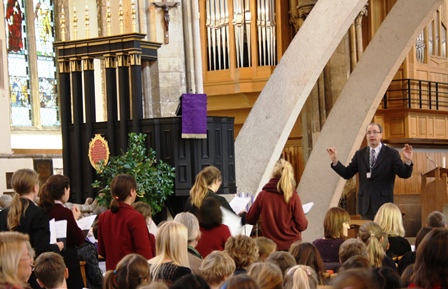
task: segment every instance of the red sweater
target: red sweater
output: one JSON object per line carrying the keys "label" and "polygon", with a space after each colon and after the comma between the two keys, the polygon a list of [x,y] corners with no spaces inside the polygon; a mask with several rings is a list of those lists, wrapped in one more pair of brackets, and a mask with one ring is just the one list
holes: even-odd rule
{"label": "red sweater", "polygon": [[256,198],[247,215],[247,223],[255,225],[261,215],[262,227],[262,235],[271,239],[277,244],[277,250],[288,250],[291,244],[296,241],[301,239],[301,232],[307,228],[308,222],[303,211],[302,204],[297,192],[294,192],[291,198],[286,205],[283,192],[278,192],[276,187],[279,179],[275,178],[269,181],[263,188]]}
{"label": "red sweater", "polygon": [[57,203],[52,206],[48,212],[49,218],[50,220],[54,218],[56,222],[62,220],[67,220],[67,227],[66,246],[79,246],[83,244],[85,240],[84,235],[82,231],[78,226],[73,214],[71,210],[63,206],[62,204]]}
{"label": "red sweater", "polygon": [[126,255],[132,253],[137,253],[149,260],[153,257],[149,234],[144,217],[130,205],[120,202],[120,210],[115,214],[108,210],[100,215],[98,223],[98,253],[106,259],[106,270],[114,270],[118,262]]}
{"label": "red sweater", "polygon": [[226,241],[231,235],[229,228],[226,225],[222,224],[217,227],[207,230],[201,227],[200,228],[201,233],[201,237],[196,247],[195,248],[201,255],[204,258],[214,250],[220,250],[220,251],[224,250],[224,246]]}

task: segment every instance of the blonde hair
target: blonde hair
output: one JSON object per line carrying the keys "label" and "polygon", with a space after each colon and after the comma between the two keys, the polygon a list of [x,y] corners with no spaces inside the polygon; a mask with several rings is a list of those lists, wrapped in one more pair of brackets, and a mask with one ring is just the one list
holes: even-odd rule
{"label": "blonde hair", "polygon": [[272,240],[268,238],[261,236],[254,239],[257,245],[258,249],[259,256],[258,261],[263,261],[272,253],[276,250],[277,246],[277,244]]}
{"label": "blonde hair", "polygon": [[360,227],[359,232],[359,238],[366,244],[367,250],[367,255],[369,260],[372,267],[382,267],[382,262],[384,258],[385,253],[381,242],[385,235],[382,230],[380,226],[376,223],[371,221],[365,223]]}
{"label": "blonde hair", "polygon": [[248,270],[247,274],[253,278],[260,288],[267,289],[283,289],[283,275],[280,269],[276,264],[269,262],[256,262],[250,266],[249,270]]}
{"label": "blonde hair", "polygon": [[323,221],[324,229],[324,234],[325,238],[331,238],[336,239],[345,238],[343,235],[343,223],[350,221],[350,216],[347,211],[341,208],[337,207],[331,207],[327,212],[324,218],[324,223]]}
{"label": "blonde hair", "polygon": [[221,284],[227,277],[232,275],[236,268],[235,262],[225,251],[221,251],[215,250],[205,257],[201,264],[199,268],[200,274],[208,284],[216,286]]}
{"label": "blonde hair", "polygon": [[189,268],[188,253],[187,249],[188,245],[188,230],[184,225],[175,221],[169,221],[162,224],[159,228],[156,235],[156,256],[151,261],[151,274],[155,279],[158,274],[161,266],[164,262],[165,259],[171,259],[175,265],[187,267]]}
{"label": "blonde hair", "polygon": [[288,270],[284,279],[284,289],[316,289],[318,286],[318,278],[317,274],[314,269],[308,266],[304,265],[296,265]]}
{"label": "blonde hair", "polygon": [[247,267],[258,259],[258,248],[253,238],[245,235],[238,235],[229,237],[225,244],[225,250],[234,261],[237,268]]}
{"label": "blonde hair", "polygon": [[34,170],[28,169],[21,169],[13,173],[11,180],[11,184],[14,190],[18,194],[15,194],[11,202],[8,213],[7,220],[8,229],[13,230],[20,225],[20,218],[25,215],[25,213],[28,207],[28,202],[22,202],[21,197],[27,195],[33,191],[35,185],[39,183],[38,174]]}
{"label": "blonde hair", "polygon": [[399,208],[395,204],[391,203],[384,203],[379,209],[375,216],[374,220],[381,228],[387,235],[394,237],[399,236],[404,238],[405,232],[403,225],[403,221],[402,214]]}
{"label": "blonde hair", "polygon": [[19,263],[23,253],[24,253],[23,246],[25,244],[29,252],[31,258],[35,257],[34,256],[34,252],[29,242],[29,236],[25,234],[17,232],[0,232],[0,261],[1,266],[0,275],[0,283],[5,283],[10,285],[15,286],[19,285],[25,288],[27,285],[25,281],[18,278],[18,269]]}
{"label": "blonde hair", "polygon": [[294,176],[294,171],[292,165],[287,161],[283,159],[279,159],[276,163],[273,170],[272,174],[272,178],[279,178],[277,185],[277,190],[283,193],[284,197],[286,203],[288,203],[292,196],[295,191],[296,183]]}
{"label": "blonde hair", "polygon": [[194,242],[198,237],[200,234],[200,228],[198,220],[196,216],[191,213],[187,212],[181,212],[183,213],[179,213],[175,216],[174,221],[175,221],[182,224],[187,227],[188,233],[188,243]]}
{"label": "blonde hair", "polygon": [[199,208],[202,204],[203,199],[207,195],[210,185],[212,185],[214,181],[221,179],[221,173],[219,169],[213,166],[208,166],[203,169],[197,174],[195,182],[190,191],[191,204]]}

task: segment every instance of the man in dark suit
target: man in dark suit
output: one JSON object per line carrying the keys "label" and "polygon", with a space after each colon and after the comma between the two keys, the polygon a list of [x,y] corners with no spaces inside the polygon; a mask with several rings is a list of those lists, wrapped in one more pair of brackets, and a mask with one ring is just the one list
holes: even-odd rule
{"label": "man in dark suit", "polygon": [[358,204],[358,212],[364,219],[373,220],[376,213],[382,204],[389,202],[393,202],[394,196],[394,185],[395,177],[408,178],[411,176],[413,168],[412,160],[413,152],[412,146],[406,144],[402,150],[404,162],[402,160],[398,151],[381,143],[383,129],[379,124],[371,123],[366,127],[366,137],[368,146],[360,149],[356,152],[348,166],[342,165],[338,160],[336,149],[333,147],[326,149],[332,162],[330,167],[345,179],[351,179],[357,172],[359,179]]}

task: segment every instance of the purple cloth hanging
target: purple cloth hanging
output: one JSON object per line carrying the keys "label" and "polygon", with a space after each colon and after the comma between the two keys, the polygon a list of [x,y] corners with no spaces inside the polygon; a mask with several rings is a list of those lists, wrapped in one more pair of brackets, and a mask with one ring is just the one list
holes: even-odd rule
{"label": "purple cloth hanging", "polygon": [[207,94],[182,94],[182,138],[195,138],[200,139],[207,138]]}

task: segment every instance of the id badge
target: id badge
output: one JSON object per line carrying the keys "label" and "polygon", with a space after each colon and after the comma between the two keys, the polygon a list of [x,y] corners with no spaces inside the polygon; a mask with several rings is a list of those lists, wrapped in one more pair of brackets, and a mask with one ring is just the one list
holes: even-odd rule
{"label": "id badge", "polygon": [[367,179],[371,178],[371,172],[367,172],[366,174],[366,178],[369,178]]}

